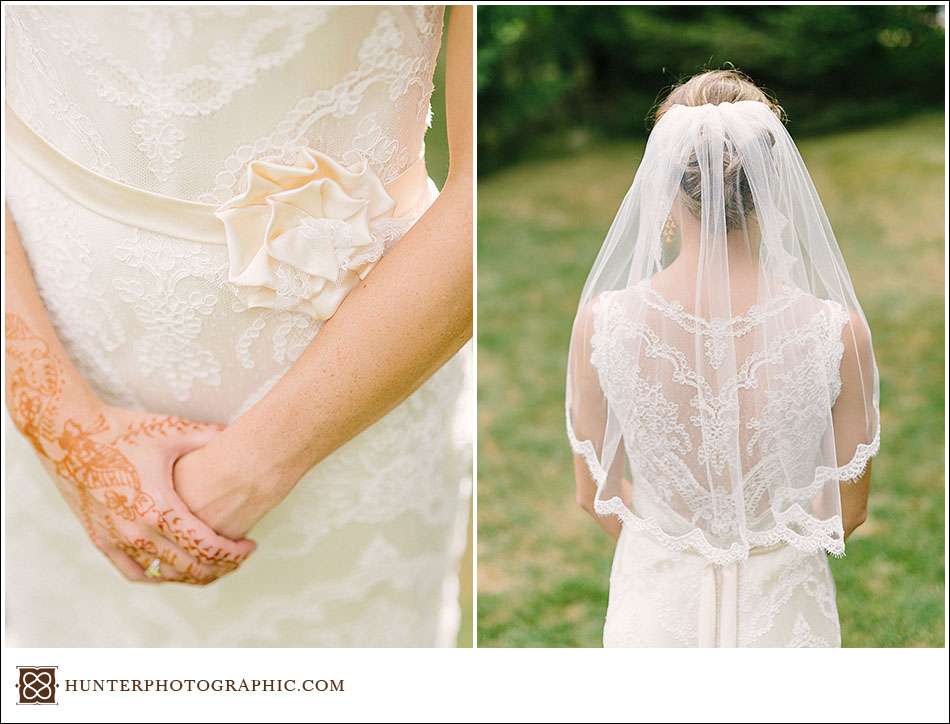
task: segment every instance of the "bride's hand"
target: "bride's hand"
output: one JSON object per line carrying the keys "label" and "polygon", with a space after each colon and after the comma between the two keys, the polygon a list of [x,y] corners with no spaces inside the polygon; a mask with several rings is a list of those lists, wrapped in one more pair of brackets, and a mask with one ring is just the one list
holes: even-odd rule
{"label": "bride's hand", "polygon": [[175,492],[172,483],[172,469],[178,457],[208,442],[218,432],[218,428],[174,417],[136,413],[112,407],[88,408],[67,417],[57,433],[30,440],[41,448],[41,459],[52,475],[60,491],[85,528],[93,542],[129,580],[172,581],[205,585],[236,569],[254,549],[253,541],[232,541],[220,535],[192,514]]}
{"label": "bride's hand", "polygon": [[30,443],[96,546],[131,580],[171,580],[204,585],[235,569],[254,549],[253,541],[229,541],[196,518],[174,492],[172,473],[175,461],[188,451],[207,443],[217,432],[217,428],[172,417],[133,412],[104,405],[69,362],[46,320],[40,320],[40,330],[35,332],[21,316],[7,312],[5,334],[7,405],[13,423]]}
{"label": "bride's hand", "polygon": [[174,466],[173,479],[176,492],[198,518],[221,534],[233,538],[241,538],[263,517],[283,499],[296,481],[283,481],[283,476],[268,468],[268,462],[246,454],[247,450],[233,449],[226,432],[210,445],[198,448],[182,456]]}

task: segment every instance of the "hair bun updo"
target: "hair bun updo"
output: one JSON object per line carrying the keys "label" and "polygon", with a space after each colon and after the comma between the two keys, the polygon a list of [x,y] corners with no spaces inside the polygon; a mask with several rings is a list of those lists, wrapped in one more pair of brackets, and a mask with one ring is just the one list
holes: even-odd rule
{"label": "hair bun updo", "polygon": [[[732,69],[708,71],[694,76],[674,87],[657,107],[653,119],[655,124],[673,105],[695,106],[746,101],[755,101],[765,104],[780,121],[784,121],[784,111],[776,102],[746,76],[738,71]],[[754,201],[738,150],[731,143],[723,148],[723,192],[727,230],[739,228],[754,209]],[[701,168],[694,154],[690,156],[681,181],[681,196],[685,206],[696,218],[700,215],[702,193]],[[774,142],[770,133],[769,144]]]}

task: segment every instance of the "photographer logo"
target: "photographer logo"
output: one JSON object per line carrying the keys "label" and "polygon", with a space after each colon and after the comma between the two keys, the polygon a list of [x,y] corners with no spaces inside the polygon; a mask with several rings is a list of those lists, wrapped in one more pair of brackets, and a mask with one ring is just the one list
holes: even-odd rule
{"label": "photographer logo", "polygon": [[56,682],[56,667],[18,666],[19,678],[17,686],[19,693],[18,704],[56,704],[56,690],[58,686]]}

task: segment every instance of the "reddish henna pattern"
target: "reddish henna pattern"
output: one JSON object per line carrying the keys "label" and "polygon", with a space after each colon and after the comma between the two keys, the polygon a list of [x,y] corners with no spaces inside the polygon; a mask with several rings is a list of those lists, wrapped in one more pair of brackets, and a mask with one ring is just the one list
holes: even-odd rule
{"label": "reddish henna pattern", "polygon": [[[161,438],[207,427],[176,417],[154,417],[128,426],[127,430],[109,439],[110,427],[102,414],[88,422],[71,417],[60,423],[59,412],[64,383],[61,365],[44,340],[34,335],[22,319],[13,314],[6,314],[6,351],[9,370],[8,404],[13,422],[43,459],[48,461],[57,476],[70,484],[78,499],[78,513],[87,533],[98,543],[98,531],[103,531],[113,545],[145,568],[157,557],[166,569],[178,571],[176,580],[197,584],[205,584],[238,567],[247,555],[227,551],[207,539],[214,537],[209,532],[196,529],[185,515],[171,508],[160,509],[152,495],[142,490],[138,471],[121,447],[134,447],[145,438]],[[120,529],[116,517],[129,523],[139,521],[163,536],[166,544],[144,537],[131,538]],[[194,559],[182,562],[170,541]]]}
{"label": "reddish henna pattern", "polygon": [[41,339],[33,335],[23,321],[14,314],[5,314],[5,332],[7,361],[12,371],[10,375],[9,406],[11,415],[16,425],[41,456],[46,454],[42,441],[54,437],[55,423],[58,410],[57,402],[62,392],[62,377],[58,361],[50,355],[48,345]]}

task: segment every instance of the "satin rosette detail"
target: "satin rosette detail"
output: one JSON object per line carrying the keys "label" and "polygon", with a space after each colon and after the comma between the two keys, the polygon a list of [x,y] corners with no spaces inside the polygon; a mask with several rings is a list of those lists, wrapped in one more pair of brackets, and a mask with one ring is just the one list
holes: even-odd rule
{"label": "satin rosette detail", "polygon": [[326,320],[331,317],[347,294],[368,274],[385,250],[385,237],[396,203],[364,159],[357,167],[345,167],[324,154],[306,149],[295,167],[266,161],[253,161],[247,167],[247,190],[220,206],[214,214],[224,223],[228,257],[228,278],[247,307],[287,310]]}

